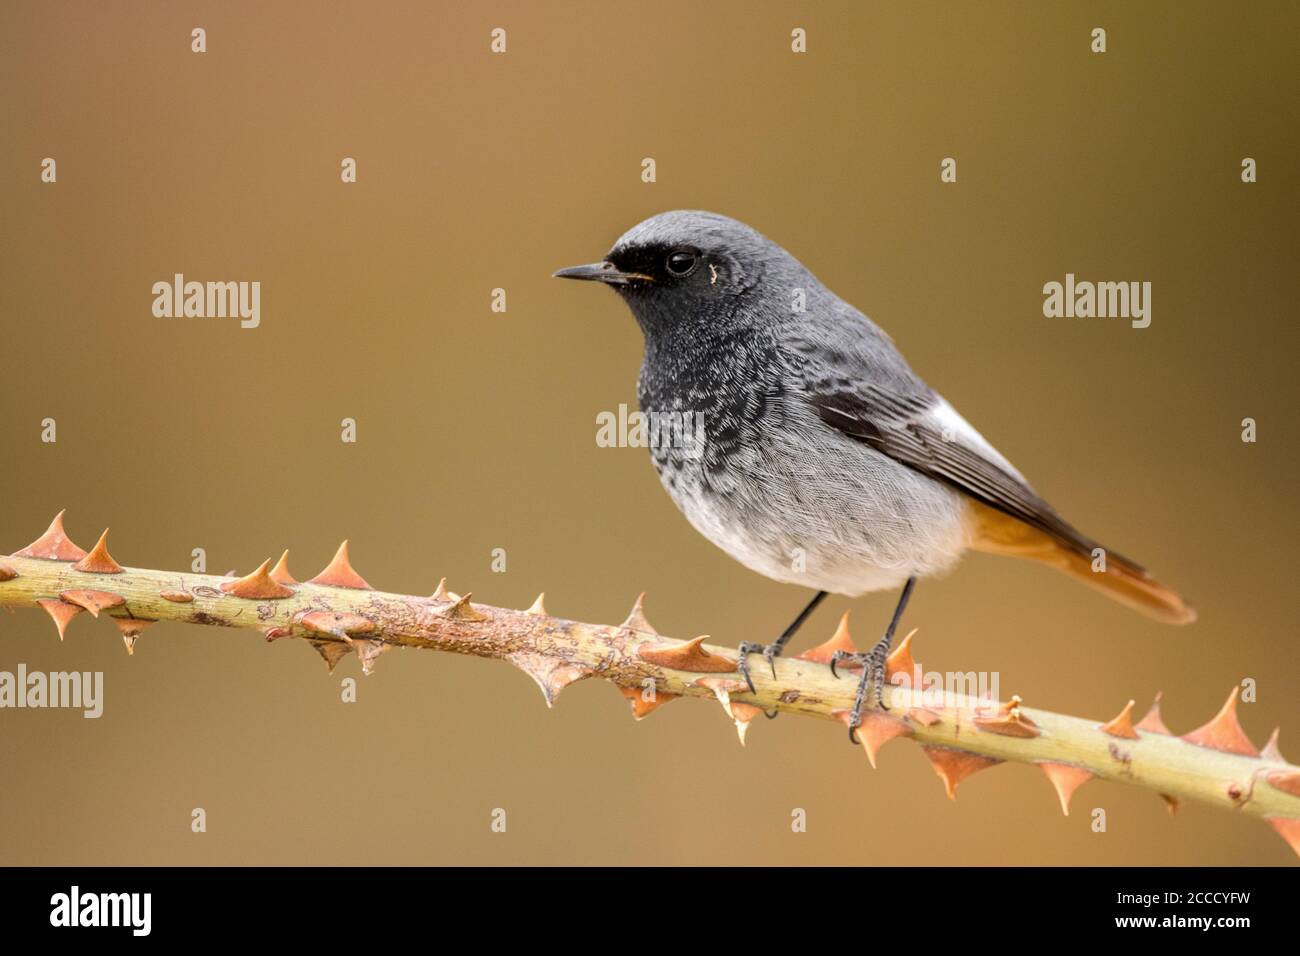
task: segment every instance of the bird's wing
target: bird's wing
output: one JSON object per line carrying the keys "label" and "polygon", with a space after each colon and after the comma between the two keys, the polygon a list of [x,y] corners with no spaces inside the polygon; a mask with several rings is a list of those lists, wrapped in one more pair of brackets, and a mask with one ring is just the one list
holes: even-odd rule
{"label": "bird's wing", "polygon": [[[1089,558],[1098,544],[1074,528],[1034,491],[1024,477],[943,399],[914,374],[881,331],[859,314],[859,324],[835,320],[833,331],[825,320],[804,323],[784,335],[787,359],[805,397],[827,425],[917,471],[949,485],[984,504],[1041,531],[1073,553]],[[1112,552],[1110,558],[1140,571],[1137,565]]]}

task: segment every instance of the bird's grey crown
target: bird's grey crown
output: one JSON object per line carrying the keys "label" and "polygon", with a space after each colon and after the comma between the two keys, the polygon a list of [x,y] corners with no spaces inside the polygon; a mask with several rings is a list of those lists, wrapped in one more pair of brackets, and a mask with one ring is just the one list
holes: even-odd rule
{"label": "bird's grey crown", "polygon": [[673,210],[650,217],[627,230],[615,243],[611,250],[611,255],[636,247],[659,247],[692,246],[706,251],[726,249],[742,253],[748,251],[758,253],[764,252],[766,247],[775,245],[755,229],[739,221],[720,214],[699,210]]}

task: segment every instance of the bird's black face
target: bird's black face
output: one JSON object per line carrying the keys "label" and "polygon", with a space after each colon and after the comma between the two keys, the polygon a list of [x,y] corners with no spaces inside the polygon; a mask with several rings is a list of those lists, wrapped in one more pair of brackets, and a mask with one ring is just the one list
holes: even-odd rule
{"label": "bird's black face", "polygon": [[556,277],[595,281],[609,285],[624,299],[647,334],[675,327],[680,330],[696,321],[708,323],[724,304],[724,296],[734,290],[727,278],[734,272],[729,267],[731,259],[719,249],[703,249],[689,242],[654,242],[643,244],[621,244],[615,247],[602,262],[558,271]]}
{"label": "bird's black face", "polygon": [[675,343],[733,330],[736,323],[753,322],[753,311],[740,307],[743,300],[786,254],[743,223],[710,213],[694,211],[676,211],[657,215],[633,227],[618,240],[602,262],[556,271],[556,277],[603,282],[618,292],[630,308],[649,340],[662,340],[670,333]]}
{"label": "bird's black face", "polygon": [[[673,244],[653,243],[645,245],[631,245],[616,247],[602,262],[559,270],[555,273],[556,277],[603,282],[623,292],[665,295],[690,287],[692,278],[699,273],[705,258],[701,250],[690,244]],[[710,281],[716,285],[719,274],[715,263],[708,271]]]}

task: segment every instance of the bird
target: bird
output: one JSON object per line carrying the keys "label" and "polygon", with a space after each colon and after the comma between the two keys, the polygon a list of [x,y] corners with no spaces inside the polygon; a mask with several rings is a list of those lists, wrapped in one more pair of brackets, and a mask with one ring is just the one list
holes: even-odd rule
{"label": "bird", "polygon": [[1157,621],[1180,625],[1195,621],[1195,610],[1136,563],[1078,531],[1038,494],[1025,477],[946,400],[915,373],[888,335],[862,312],[839,297],[784,248],[739,220],[703,210],[673,210],[652,216],[623,233],[600,262],[557,270],[554,277],[596,282],[612,288],[630,309],[645,338],[637,389],[641,413],[650,418],[650,453],[663,487],[694,528],[740,563],[773,580],[811,588],[815,596],[772,643],[740,642],[737,670],[754,693],[748,657],[760,653],[771,667],[806,619],[830,593],[851,597],[877,591],[901,589],[893,614],[879,641],[865,654],[838,651],[829,665],[862,666],[848,725],[852,742],[868,698],[881,709],[885,659],[917,581],[946,573],[970,550],[1033,559],[1058,569]]}

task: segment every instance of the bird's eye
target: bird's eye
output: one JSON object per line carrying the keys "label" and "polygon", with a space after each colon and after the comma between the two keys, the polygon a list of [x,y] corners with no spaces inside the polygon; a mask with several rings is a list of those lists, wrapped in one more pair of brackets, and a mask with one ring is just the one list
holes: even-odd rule
{"label": "bird's eye", "polygon": [[666,262],[666,269],[672,276],[683,277],[691,273],[696,267],[698,260],[697,254],[689,250],[676,250],[668,255]]}

